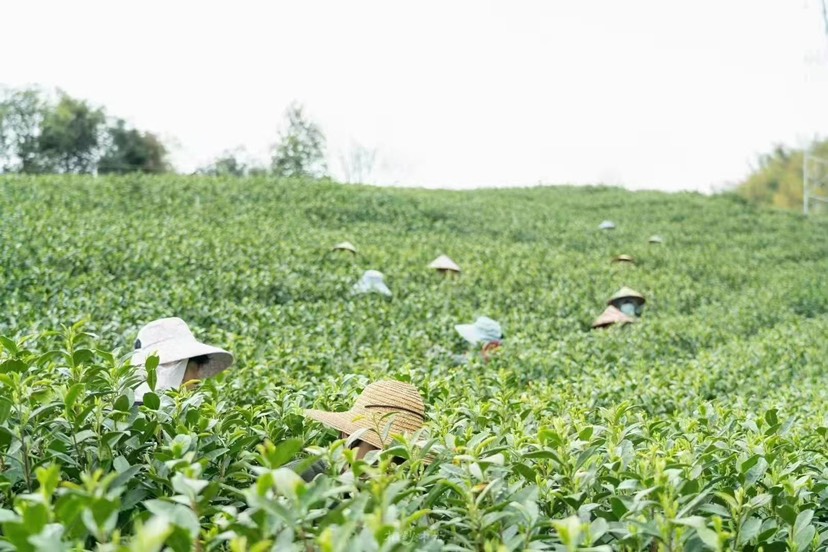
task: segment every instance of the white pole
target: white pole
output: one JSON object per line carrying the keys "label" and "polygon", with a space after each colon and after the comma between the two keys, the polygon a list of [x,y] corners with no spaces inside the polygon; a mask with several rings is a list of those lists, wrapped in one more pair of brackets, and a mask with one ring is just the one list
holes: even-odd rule
{"label": "white pole", "polygon": [[808,157],[806,153],[803,157],[803,209],[804,215],[808,216],[808,188],[809,184],[808,165]]}

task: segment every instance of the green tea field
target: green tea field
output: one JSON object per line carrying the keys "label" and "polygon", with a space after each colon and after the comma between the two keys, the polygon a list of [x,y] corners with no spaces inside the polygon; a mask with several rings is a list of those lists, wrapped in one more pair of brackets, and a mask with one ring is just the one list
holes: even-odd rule
{"label": "green tea field", "polygon": [[[464,191],[391,189],[313,182],[176,176],[99,178],[0,177],[0,550],[297,551],[730,550],[799,551],[828,549],[828,219],[753,208],[733,197],[568,187]],[[138,406],[133,389],[142,381],[129,362],[137,331],[155,318],[184,318],[198,338],[234,353],[232,368],[189,389],[162,391]],[[421,435],[395,437],[392,446],[358,461],[336,433],[303,416],[303,409],[347,410],[367,384],[384,378],[413,383],[423,396],[427,418]],[[648,300],[638,322],[596,331],[590,325],[622,285],[636,289]],[[488,315],[502,324],[505,339],[489,361],[468,347],[453,327]],[[351,294],[354,283],[369,269],[382,271],[393,296]],[[442,277],[427,265],[445,253],[463,268],[459,277]],[[307,483],[288,465],[305,467],[321,457],[328,471]],[[357,246],[357,255],[330,249],[345,239]],[[635,267],[610,262],[619,253],[635,257]],[[597,229],[605,218],[616,222],[615,231]],[[654,233],[665,243],[647,243]]]}

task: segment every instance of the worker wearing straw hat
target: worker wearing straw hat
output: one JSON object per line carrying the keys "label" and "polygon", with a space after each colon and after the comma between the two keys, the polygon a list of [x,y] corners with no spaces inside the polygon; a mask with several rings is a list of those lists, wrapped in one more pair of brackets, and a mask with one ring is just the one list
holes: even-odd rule
{"label": "worker wearing straw hat", "polygon": [[646,300],[644,296],[638,292],[628,287],[624,286],[619,290],[608,300],[607,304],[616,308],[628,316],[635,316],[640,317]]}
{"label": "worker wearing straw hat", "polygon": [[[311,409],[303,411],[305,416],[339,432],[340,438],[346,439],[359,432],[358,438],[351,445],[357,449],[357,459],[361,459],[370,451],[382,449],[390,445],[394,435],[412,435],[422,428],[425,420],[425,406],[419,391],[412,384],[391,380],[383,380],[368,385],[358,397],[351,409],[343,412],[332,412]],[[327,465],[319,461],[302,474],[303,479],[310,481],[318,474],[327,471]]]}
{"label": "worker wearing straw hat", "polygon": [[346,251],[352,254],[352,255],[356,255],[357,251],[355,247],[352,243],[348,241],[337,243],[337,244],[333,246],[332,251]]}
{"label": "worker wearing straw hat", "polygon": [[[232,354],[222,349],[199,342],[182,319],[173,317],[155,320],[142,327],[137,336],[132,357],[132,365],[143,369],[149,356],[157,355],[159,362],[156,371],[156,391],[180,387],[184,383],[194,380],[203,380],[215,376],[230,367],[234,360]],[[149,386],[145,381],[135,389],[136,403],[142,403],[144,395],[151,391]]]}

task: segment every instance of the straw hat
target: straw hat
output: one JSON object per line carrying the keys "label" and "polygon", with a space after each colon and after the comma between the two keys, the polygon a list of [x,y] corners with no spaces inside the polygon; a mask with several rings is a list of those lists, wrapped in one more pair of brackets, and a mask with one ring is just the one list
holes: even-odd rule
{"label": "straw hat", "polygon": [[599,225],[599,229],[604,230],[612,230],[616,228],[616,224],[609,220],[605,220]]}
{"label": "straw hat", "polygon": [[619,255],[615,257],[614,257],[612,261],[612,263],[624,263],[635,264],[635,261],[633,257],[629,255]]}
{"label": "straw hat", "polygon": [[[206,356],[208,361],[199,365],[196,378],[202,380],[215,376],[230,367],[234,360],[232,354],[222,349],[199,342],[194,336],[185,322],[181,318],[173,317],[152,321],[139,330],[135,344],[131,361],[134,366],[144,366],[148,357],[156,353],[159,359],[159,366],[156,373],[158,390],[177,387],[182,384],[188,360],[195,357]],[[141,396],[150,389],[143,383],[136,391],[136,396]]]}
{"label": "straw hat", "polygon": [[339,250],[344,251],[348,251],[356,255],[357,251],[354,245],[347,241],[345,241],[335,245],[332,249],[334,252]]}
{"label": "straw hat", "polygon": [[648,243],[653,244],[661,244],[665,241],[664,240],[661,236],[657,235],[653,235],[648,239]]}
{"label": "straw hat", "polygon": [[480,343],[488,343],[502,340],[504,336],[500,324],[494,320],[485,316],[481,316],[472,324],[460,324],[455,326],[456,331],[467,341],[473,345]]}
{"label": "straw hat", "polygon": [[635,323],[635,319],[625,314],[614,306],[608,306],[605,310],[595,321],[591,326],[595,329],[608,327],[615,324]]}
{"label": "straw hat", "polygon": [[460,267],[451,259],[445,255],[441,255],[433,261],[429,266],[429,268],[435,269],[443,271],[449,271],[453,272],[460,273],[461,271]]}
{"label": "straw hat", "polygon": [[[392,435],[413,434],[422,428],[425,420],[425,407],[421,395],[415,386],[400,381],[384,380],[368,385],[359,396],[350,410],[343,412],[331,412],[310,409],[304,411],[304,415],[329,427],[350,435],[363,428],[368,429],[359,439],[381,449],[390,444]],[[391,427],[385,444],[382,440],[382,434],[390,422]]]}
{"label": "straw hat", "polygon": [[375,292],[387,296],[393,295],[384,281],[384,276],[381,272],[374,270],[368,270],[363,275],[361,279],[354,285],[354,293],[368,293]]}
{"label": "straw hat", "polygon": [[636,291],[630,288],[625,286],[616,292],[609,300],[607,304],[610,305],[614,305],[618,301],[625,299],[632,299],[635,303],[640,304],[644,304],[646,301],[643,295]]}

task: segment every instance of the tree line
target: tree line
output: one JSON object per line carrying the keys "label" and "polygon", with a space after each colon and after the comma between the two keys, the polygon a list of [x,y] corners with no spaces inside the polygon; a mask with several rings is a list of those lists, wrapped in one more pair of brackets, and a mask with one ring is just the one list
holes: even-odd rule
{"label": "tree line", "polygon": [[82,174],[100,174],[133,172],[162,173],[172,170],[167,147],[154,133],[140,131],[130,126],[122,119],[109,117],[103,108],[93,106],[87,101],[75,98],[62,91],[52,94],[39,88],[4,90],[0,98],[0,173],[38,174],[51,173]]}
{"label": "tree line", "polygon": [[[777,145],[770,152],[760,155],[749,176],[736,187],[735,193],[751,203],[764,206],[786,209],[798,210],[802,208],[804,179],[803,166],[805,155],[809,154],[828,162],[828,139],[816,139],[808,147],[803,149]],[[823,181],[826,175],[822,173]]]}
{"label": "tree line", "polygon": [[[53,93],[38,88],[0,89],[0,174],[114,174],[137,173],[158,174],[174,171],[168,148],[157,134],[134,128],[123,119],[109,116],[104,109],[59,90]],[[302,104],[294,103],[287,109],[278,141],[273,147],[269,165],[246,161],[241,150],[226,152],[207,165],[195,170],[197,174],[220,176],[272,175],[279,177],[325,178],[329,176],[326,152],[326,138],[320,127],[308,117]],[[366,159],[374,160],[363,147],[350,156],[355,160],[348,165],[343,157],[346,175],[366,172]]]}

